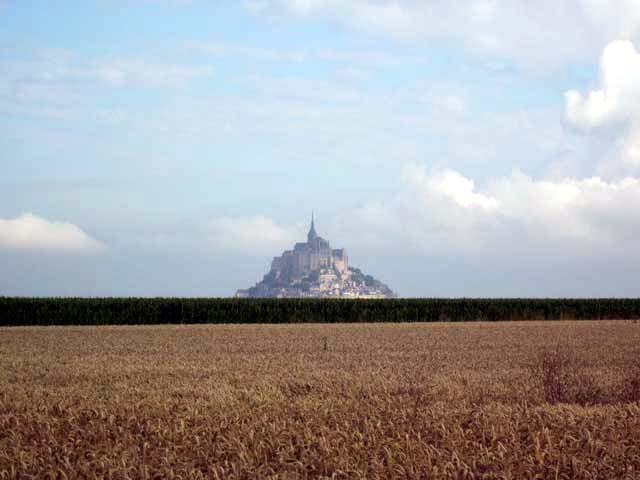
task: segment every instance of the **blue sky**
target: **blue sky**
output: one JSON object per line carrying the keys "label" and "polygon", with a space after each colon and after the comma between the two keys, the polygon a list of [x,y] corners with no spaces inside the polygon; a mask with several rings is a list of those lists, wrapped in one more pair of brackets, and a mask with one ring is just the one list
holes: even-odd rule
{"label": "blue sky", "polygon": [[270,258],[305,236],[310,209],[316,208],[319,232],[337,247],[346,247],[353,262],[406,296],[637,296],[635,281],[640,250],[635,241],[640,228],[640,8],[636,1],[542,0],[533,6],[523,0],[414,1],[258,0],[208,2],[196,0],[94,0],[57,2],[0,0],[0,295],[128,295],[225,296],[257,282],[269,267]]}

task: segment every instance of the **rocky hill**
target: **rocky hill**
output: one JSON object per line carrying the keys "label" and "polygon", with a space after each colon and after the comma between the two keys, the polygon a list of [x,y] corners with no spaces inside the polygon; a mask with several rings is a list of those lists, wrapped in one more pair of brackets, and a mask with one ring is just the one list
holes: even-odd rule
{"label": "rocky hill", "polygon": [[261,281],[251,288],[237,291],[236,297],[317,298],[392,298],[396,296],[388,286],[369,275],[364,274],[360,269],[349,266],[347,252],[343,249],[331,249],[329,242],[316,234],[313,216],[306,242],[297,243],[292,250],[287,250],[280,256],[273,259],[270,270]]}

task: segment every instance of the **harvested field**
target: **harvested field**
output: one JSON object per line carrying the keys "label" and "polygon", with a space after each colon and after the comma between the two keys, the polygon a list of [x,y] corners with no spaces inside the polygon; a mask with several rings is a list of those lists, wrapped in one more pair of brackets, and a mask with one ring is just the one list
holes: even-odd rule
{"label": "harvested field", "polygon": [[37,477],[66,478],[553,478],[640,479],[640,324],[630,321],[311,325],[228,325],[116,327],[21,327],[0,329],[0,479]]}

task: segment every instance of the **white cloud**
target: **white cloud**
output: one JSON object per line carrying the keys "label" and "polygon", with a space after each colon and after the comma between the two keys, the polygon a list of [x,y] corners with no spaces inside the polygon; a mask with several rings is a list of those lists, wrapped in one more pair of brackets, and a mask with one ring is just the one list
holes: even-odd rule
{"label": "white cloud", "polygon": [[575,90],[570,90],[565,94],[567,120],[576,127],[587,129],[606,125],[612,123],[640,117],[640,56],[630,41],[614,41],[604,48],[600,63],[600,74],[601,88],[592,91],[585,95]]}
{"label": "white cloud", "polygon": [[29,213],[26,213],[14,219],[0,219],[0,248],[27,250],[58,251],[65,252],[99,252],[105,248],[102,244],[89,236],[78,227],[70,223],[58,222],[53,222]]}
{"label": "white cloud", "polygon": [[[555,181],[534,179],[518,172],[488,181],[483,189],[476,189],[473,181],[454,171],[428,171],[424,165],[413,164],[406,167],[402,175],[402,187],[391,197],[374,199],[358,209],[349,212],[339,221],[343,237],[357,239],[361,247],[377,252],[398,250],[420,255],[469,253],[482,256],[500,251],[502,255],[548,253],[564,254],[568,257],[624,254],[631,256],[640,255],[636,239],[640,231],[640,211],[630,210],[629,205],[640,205],[640,179],[630,177],[617,181],[608,182],[599,177],[579,179],[569,178]],[[355,232],[368,232],[364,236]]]}
{"label": "white cloud", "polygon": [[114,86],[137,85],[156,87],[171,86],[178,86],[196,78],[210,75],[213,70],[208,66],[186,66],[174,64],[168,64],[153,62],[144,59],[128,58],[115,58],[102,61],[78,70],[78,77],[92,78]]}
{"label": "white cloud", "polygon": [[361,82],[367,81],[371,79],[373,75],[371,71],[364,69],[351,66],[347,66],[338,70],[338,76],[345,79],[354,81]]}
{"label": "white cloud", "polygon": [[225,251],[247,254],[271,254],[275,255],[302,239],[302,229],[298,227],[284,226],[276,224],[272,219],[262,216],[258,216],[250,218],[243,218],[221,217],[213,220],[209,226],[210,240],[214,248]]}
{"label": "white cloud", "polygon": [[623,141],[621,155],[624,163],[635,168],[640,167],[640,125],[636,125],[633,130]]}
{"label": "white cloud", "polygon": [[301,63],[307,61],[320,61],[348,66],[361,65],[371,68],[385,68],[427,63],[428,59],[417,55],[409,55],[397,52],[390,52],[385,50],[357,49],[343,49],[323,48],[311,49],[299,48],[295,49],[275,48],[239,44],[219,43],[194,43],[190,45],[194,51],[218,57],[241,57],[263,62],[282,62]]}
{"label": "white cloud", "polygon": [[464,177],[457,172],[450,170],[445,170],[431,175],[427,175],[424,168],[414,165],[405,168],[403,175],[405,182],[418,189],[422,189],[426,194],[433,195],[438,195],[444,197],[458,205],[465,208],[479,208],[487,210],[497,209],[498,203],[494,198],[475,192],[475,186],[473,181]]}
{"label": "white cloud", "polygon": [[[123,89],[130,87],[155,88],[180,88],[197,79],[209,76],[213,71],[212,67],[202,64],[179,64],[142,58],[128,57],[93,59],[84,58],[72,52],[52,49],[36,52],[30,60],[10,60],[0,61],[0,112],[5,116],[27,115],[65,121],[82,121],[88,125],[97,120],[106,119],[109,124],[119,114],[100,107],[100,102],[96,102],[96,89],[114,88]],[[138,110],[128,112],[127,121],[139,116],[148,119],[149,115]]]}
{"label": "white cloud", "polygon": [[245,57],[255,60],[273,62],[286,61],[301,62],[305,60],[307,54],[302,50],[283,50],[270,48],[242,45],[238,45],[219,43],[198,43],[193,45],[194,50],[203,53],[213,55],[217,57]]}
{"label": "white cloud", "polygon": [[560,63],[568,59],[587,59],[595,49],[616,38],[632,38],[640,33],[640,3],[635,0],[604,1],[600,0],[541,0],[534,2],[523,0],[468,0],[463,2],[399,0],[353,0],[346,2],[339,0],[262,0],[258,1],[245,1],[245,5],[253,12],[274,16],[287,14],[303,18],[318,16],[340,22],[358,30],[382,34],[399,39],[418,42],[444,39],[459,42],[469,51],[507,57],[519,63],[542,65],[552,63]]}
{"label": "white cloud", "polygon": [[571,125],[586,132],[602,132],[605,138],[613,137],[611,159],[602,159],[602,169],[607,173],[616,174],[620,171],[636,170],[640,165],[640,55],[630,41],[615,41],[607,45],[602,54],[600,65],[600,86],[587,93],[571,90],[565,93],[565,114],[567,122]]}
{"label": "white cloud", "polygon": [[0,63],[0,71],[2,75],[0,86],[7,85],[15,90],[43,85],[49,88],[60,85],[96,82],[119,87],[133,85],[152,87],[173,87],[182,85],[197,78],[210,75],[213,70],[209,65],[184,65],[134,57],[118,57],[89,60],[78,57],[72,52],[53,50],[44,50],[37,55],[32,60]]}
{"label": "white cloud", "polygon": [[253,77],[253,81],[257,90],[268,97],[298,101],[306,101],[311,102],[315,105],[319,104],[328,104],[338,106],[349,104],[358,103],[363,100],[363,96],[357,89],[336,84],[332,82],[321,80],[296,77],[280,77],[261,75]]}

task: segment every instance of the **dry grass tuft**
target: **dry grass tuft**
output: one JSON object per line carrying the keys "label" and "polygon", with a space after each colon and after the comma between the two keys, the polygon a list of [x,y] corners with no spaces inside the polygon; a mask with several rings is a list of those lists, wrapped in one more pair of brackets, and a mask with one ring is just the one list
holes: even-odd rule
{"label": "dry grass tuft", "polygon": [[564,403],[575,403],[581,405],[593,405],[604,401],[604,393],[593,376],[588,374],[580,364],[576,354],[566,347],[557,347],[553,350],[545,349],[538,354],[537,363],[533,370],[541,384],[545,399],[549,404]]}
{"label": "dry grass tuft", "polygon": [[629,402],[640,402],[640,358],[636,358],[636,360],[629,365],[625,365],[623,372],[623,384],[621,390],[621,394],[622,400]]}

